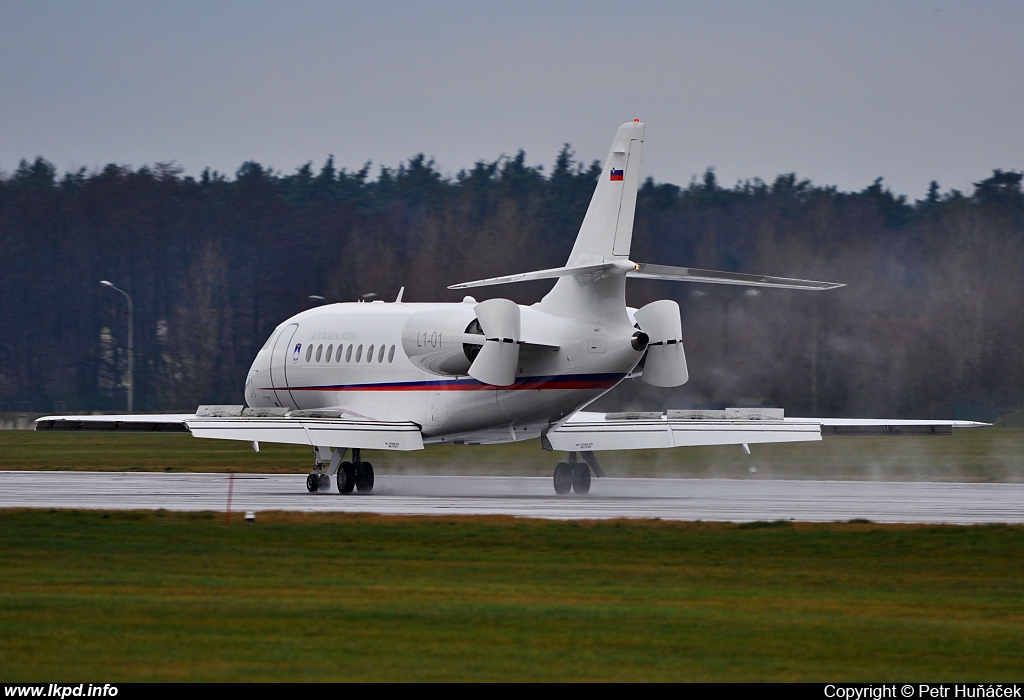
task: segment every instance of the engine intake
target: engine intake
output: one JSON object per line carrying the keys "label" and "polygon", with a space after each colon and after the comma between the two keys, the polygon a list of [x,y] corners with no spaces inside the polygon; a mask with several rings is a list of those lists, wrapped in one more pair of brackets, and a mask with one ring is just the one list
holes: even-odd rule
{"label": "engine intake", "polygon": [[449,306],[422,310],[410,317],[403,328],[402,345],[406,354],[413,363],[427,372],[442,376],[466,376],[484,341],[480,325],[472,307],[461,307]]}

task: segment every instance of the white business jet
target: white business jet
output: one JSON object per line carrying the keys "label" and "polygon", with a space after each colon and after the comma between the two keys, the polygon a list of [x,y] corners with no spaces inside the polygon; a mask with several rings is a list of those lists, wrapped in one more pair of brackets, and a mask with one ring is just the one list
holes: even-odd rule
{"label": "white business jet", "polygon": [[592,475],[604,476],[595,451],[708,445],[740,445],[821,440],[823,433],[951,433],[953,428],[983,425],[974,422],[799,418],[785,417],[780,409],[736,409],[650,413],[593,413],[580,410],[629,377],[660,387],[681,386],[688,378],[678,304],[664,299],[633,310],[624,303],[627,277],[818,291],[833,289],[841,284],[636,263],[629,259],[645,126],[640,120],[620,125],[566,266],[452,285],[454,290],[552,278],[554,287],[537,303],[527,307],[499,298],[479,302],[467,295],[461,303],[404,303],[401,291],[394,302],[336,303],[304,311],[279,325],[255,358],[244,385],[245,406],[202,406],[192,415],[50,416],[37,420],[36,430],[84,430],[187,431],[197,437],[248,441],[257,452],[260,442],[311,445],[315,464],[306,481],[309,492],[330,489],[332,476],[340,494],[373,490],[374,467],[362,457],[365,450],[419,450],[432,443],[489,444],[539,438],[544,449],[567,453],[554,469],[554,488],[557,494],[588,493]]}

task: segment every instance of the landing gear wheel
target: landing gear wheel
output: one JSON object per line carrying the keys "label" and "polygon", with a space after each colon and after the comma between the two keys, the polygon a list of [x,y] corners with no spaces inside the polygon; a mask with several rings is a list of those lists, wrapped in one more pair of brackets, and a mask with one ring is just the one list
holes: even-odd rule
{"label": "landing gear wheel", "polygon": [[330,487],[330,479],[329,475],[325,474],[320,474],[318,481],[319,490],[327,491]]}
{"label": "landing gear wheel", "polygon": [[574,470],[572,466],[567,463],[562,462],[557,464],[554,470],[553,481],[556,494],[561,495],[566,495],[572,490],[574,479]]}
{"label": "landing gear wheel", "polygon": [[355,485],[355,470],[352,463],[347,461],[341,463],[337,472],[336,477],[337,486],[339,493],[348,494],[352,492]]}
{"label": "landing gear wheel", "polygon": [[362,462],[356,471],[355,481],[356,489],[361,493],[368,493],[372,491],[374,484],[374,471],[371,463],[367,462]]}
{"label": "landing gear wheel", "polygon": [[318,475],[310,473],[307,477],[306,483],[307,489],[311,494],[317,491],[319,487],[319,482]]}
{"label": "landing gear wheel", "polygon": [[591,485],[591,471],[589,466],[584,463],[577,463],[573,465],[572,489],[576,494],[583,495],[588,493]]}

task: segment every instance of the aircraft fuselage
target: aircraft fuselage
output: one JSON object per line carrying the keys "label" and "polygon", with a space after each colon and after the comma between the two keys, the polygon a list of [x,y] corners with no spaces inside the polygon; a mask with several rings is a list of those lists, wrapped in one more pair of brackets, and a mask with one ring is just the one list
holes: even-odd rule
{"label": "aircraft fuselage", "polygon": [[464,329],[474,318],[475,302],[438,304],[372,302],[330,304],[305,311],[280,324],[257,356],[246,379],[245,398],[250,407],[280,407],[294,410],[340,408],[353,415],[379,420],[411,420],[421,425],[425,442],[495,443],[537,437],[550,423],[573,413],[611,389],[635,368],[644,353],[630,346],[634,328],[623,323],[597,323],[551,315],[533,307],[521,306],[522,338],[515,384],[501,387],[485,384],[465,374],[471,360],[462,356]]}

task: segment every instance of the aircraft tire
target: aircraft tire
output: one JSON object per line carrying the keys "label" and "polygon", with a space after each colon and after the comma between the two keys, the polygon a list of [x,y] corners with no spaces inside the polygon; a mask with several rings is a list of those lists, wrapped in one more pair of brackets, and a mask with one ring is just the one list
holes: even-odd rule
{"label": "aircraft tire", "polygon": [[317,475],[312,473],[307,476],[306,485],[308,490],[311,494],[317,491],[319,487],[319,480]]}
{"label": "aircraft tire", "polygon": [[574,471],[571,465],[562,462],[557,464],[554,470],[553,481],[556,494],[561,495],[565,495],[569,493],[573,487],[574,475]]}
{"label": "aircraft tire", "polygon": [[360,493],[368,493],[373,490],[374,482],[374,471],[371,463],[367,462],[362,462],[356,472],[355,482],[356,488]]}
{"label": "aircraft tire", "polygon": [[591,483],[591,471],[589,466],[584,463],[578,463],[573,466],[572,488],[575,493],[582,495],[589,493]]}
{"label": "aircraft tire", "polygon": [[347,461],[341,463],[337,472],[336,477],[337,486],[339,493],[348,494],[352,492],[355,486],[355,470],[352,463]]}

